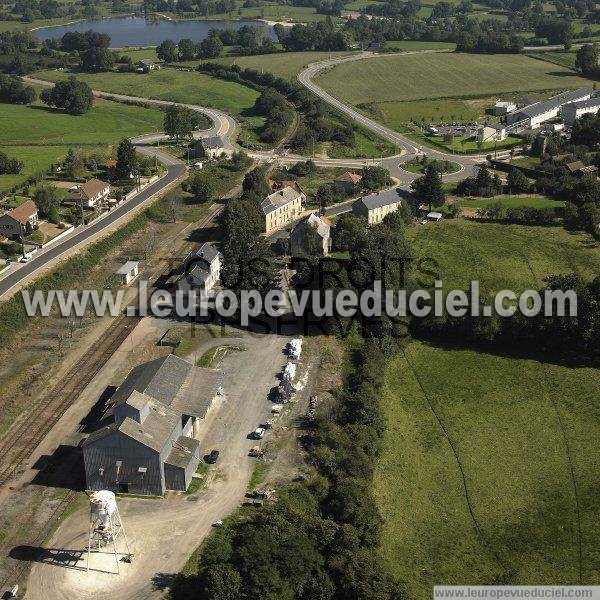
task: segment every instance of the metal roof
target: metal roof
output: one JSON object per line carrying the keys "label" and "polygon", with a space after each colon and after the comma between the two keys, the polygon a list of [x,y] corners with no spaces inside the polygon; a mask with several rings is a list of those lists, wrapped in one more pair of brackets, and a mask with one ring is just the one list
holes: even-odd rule
{"label": "metal roof", "polygon": [[387,190],[381,192],[370,194],[361,198],[360,202],[364,204],[368,210],[370,210],[398,202],[401,200],[396,188]]}
{"label": "metal roof", "polygon": [[193,367],[190,363],[172,354],[165,356],[140,365],[132,369],[124,381],[112,397],[115,404],[124,403],[134,390],[147,395],[169,406],[175,397]]}
{"label": "metal roof", "polygon": [[576,90],[570,90],[552,97],[544,101],[519,109],[518,113],[530,117],[535,117],[554,109],[558,108],[565,104],[580,100],[591,94],[591,89],[587,87],[583,87]]}
{"label": "metal roof", "polygon": [[202,145],[205,149],[216,149],[225,148],[225,144],[224,140],[222,136],[211,136],[201,139]]}
{"label": "metal roof", "polygon": [[281,207],[296,200],[301,196],[301,192],[290,186],[287,186],[282,189],[275,192],[269,195],[262,201],[261,206],[264,213],[268,214]]}
{"label": "metal roof", "polygon": [[590,99],[572,102],[566,104],[561,108],[572,108],[576,110],[578,109],[593,108],[600,106],[600,97],[595,97]]}
{"label": "metal roof", "polygon": [[124,275],[129,273],[140,264],[139,263],[138,261],[128,261],[122,265],[116,272],[118,274],[122,274]]}
{"label": "metal roof", "polygon": [[326,239],[330,237],[330,225],[324,221],[318,216],[314,213],[311,213],[309,216],[305,217],[298,222],[292,230],[292,235],[299,229],[308,225],[312,227],[317,233],[321,238]]}
{"label": "metal roof", "polygon": [[195,439],[181,436],[173,442],[173,449],[165,460],[165,464],[185,469],[194,458],[199,449],[199,442]]}

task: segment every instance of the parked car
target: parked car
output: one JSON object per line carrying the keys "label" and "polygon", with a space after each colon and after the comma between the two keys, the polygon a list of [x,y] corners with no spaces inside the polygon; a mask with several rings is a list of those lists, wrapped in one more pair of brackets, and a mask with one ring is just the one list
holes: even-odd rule
{"label": "parked car", "polygon": [[264,436],[265,432],[265,428],[261,427],[259,427],[254,430],[252,437],[255,439],[262,439]]}
{"label": "parked car", "polygon": [[26,263],[30,261],[33,256],[33,253],[26,253],[19,258],[19,262],[24,263]]}
{"label": "parked car", "polygon": [[219,451],[215,449],[213,449],[205,458],[205,462],[209,464],[213,464],[217,462],[219,455]]}

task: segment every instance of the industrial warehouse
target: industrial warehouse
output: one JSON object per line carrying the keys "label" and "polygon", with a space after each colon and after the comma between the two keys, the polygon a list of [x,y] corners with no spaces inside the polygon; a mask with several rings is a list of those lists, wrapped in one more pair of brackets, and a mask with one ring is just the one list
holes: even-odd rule
{"label": "industrial warehouse", "polygon": [[91,434],[83,445],[83,454],[87,489],[154,495],[163,495],[166,490],[186,491],[200,462],[199,441],[199,426],[210,408],[219,390],[221,376],[218,372],[196,367],[173,354],[136,366],[114,394],[103,419],[108,424]]}

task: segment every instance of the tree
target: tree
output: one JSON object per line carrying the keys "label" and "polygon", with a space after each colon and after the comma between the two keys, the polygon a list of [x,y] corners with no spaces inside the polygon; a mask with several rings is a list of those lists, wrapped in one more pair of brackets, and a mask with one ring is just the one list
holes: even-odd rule
{"label": "tree", "polygon": [[359,245],[366,234],[368,228],[366,219],[349,213],[343,213],[340,217],[333,231],[333,236],[332,243],[334,251],[350,251]]}
{"label": "tree", "polygon": [[596,74],[598,70],[599,52],[599,48],[597,44],[588,44],[583,46],[577,51],[575,65],[578,70],[583,74],[587,76]]}
{"label": "tree", "polygon": [[214,564],[209,566],[203,577],[203,586],[206,591],[204,598],[207,600],[239,600],[241,597],[242,580],[238,572],[230,565],[226,564]]}
{"label": "tree", "polygon": [[0,152],[0,174],[18,174],[23,169],[24,163],[17,159],[8,157],[4,152]]}
{"label": "tree", "polygon": [[197,50],[197,46],[191,39],[185,38],[179,41],[177,45],[178,49],[178,57],[180,61],[187,61],[192,60],[196,58]]}
{"label": "tree", "polygon": [[94,98],[91,88],[85,83],[77,80],[73,75],[65,81],[57,82],[52,89],[42,91],[40,97],[43,102],[51,106],[62,109],[73,115],[80,115],[85,113],[92,107]]}
{"label": "tree", "polygon": [[167,108],[164,119],[164,130],[167,135],[177,141],[183,138],[191,138],[194,127],[193,111],[185,107],[172,104]]}
{"label": "tree", "polygon": [[516,168],[512,168],[509,172],[507,178],[507,183],[508,191],[512,193],[526,193],[530,191],[531,186],[528,179],[522,172],[522,171]]}
{"label": "tree", "polygon": [[215,58],[219,56],[223,48],[223,44],[219,37],[215,36],[208,36],[200,43],[199,48],[199,57],[204,59],[211,58]]}
{"label": "tree", "polygon": [[58,211],[60,204],[60,199],[57,188],[54,186],[49,185],[37,187],[34,193],[33,199],[42,217],[46,218],[55,223],[60,220]]}
{"label": "tree", "polygon": [[431,164],[427,166],[424,175],[416,180],[412,184],[413,195],[421,202],[428,203],[430,212],[435,205],[435,207],[442,206],[445,202],[445,193],[442,186],[442,179],[440,174],[436,168]]}
{"label": "tree", "polygon": [[81,153],[70,148],[69,149],[63,163],[64,172],[66,176],[76,180],[81,177],[85,170],[84,162]]}
{"label": "tree", "polygon": [[177,49],[176,43],[172,40],[169,39],[164,41],[157,47],[156,51],[158,58],[166,62],[176,62],[178,58]]}
{"label": "tree", "polygon": [[93,72],[98,72],[111,70],[115,63],[115,58],[114,53],[107,48],[99,47],[93,47],[81,53],[81,66],[82,70]]}
{"label": "tree", "polygon": [[36,97],[36,93],[34,88],[30,86],[25,86],[22,82],[15,78],[8,75],[0,74],[0,102],[15,104],[29,104],[35,101]]}
{"label": "tree", "polygon": [[129,139],[123,139],[120,143],[117,150],[117,156],[116,175],[118,179],[127,179],[136,170],[138,162],[135,148]]}
{"label": "tree", "polygon": [[200,170],[192,173],[189,177],[186,183],[187,191],[191,193],[196,201],[202,203],[210,201],[214,199],[216,192],[216,187],[214,178],[208,171]]}

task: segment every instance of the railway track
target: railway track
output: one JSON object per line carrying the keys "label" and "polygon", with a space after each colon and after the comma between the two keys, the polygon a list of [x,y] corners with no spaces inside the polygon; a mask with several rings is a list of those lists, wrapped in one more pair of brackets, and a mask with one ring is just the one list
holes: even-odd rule
{"label": "railway track", "polygon": [[[39,528],[23,541],[23,545],[33,549],[40,546],[50,534],[54,525],[57,521],[66,512],[77,493],[70,489],[53,510],[49,518],[45,521],[43,526]],[[22,581],[27,569],[31,566],[31,560],[20,560],[9,570],[4,579],[0,581],[0,593],[8,589],[13,585]]]}
{"label": "railway track", "polygon": [[44,394],[42,398],[29,414],[26,422],[21,422],[9,429],[0,445],[0,486],[6,485],[19,471],[38,445],[114,353],[139,322],[139,317],[120,315],[110,326],[98,343],[78,361],[74,364],[58,384]]}

